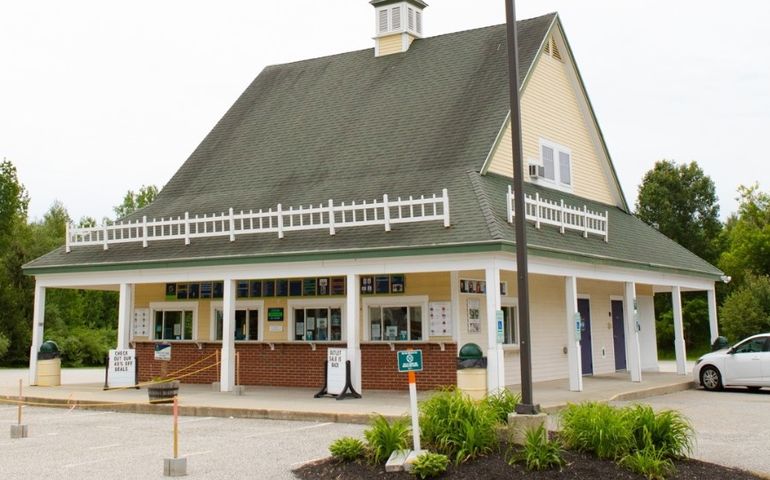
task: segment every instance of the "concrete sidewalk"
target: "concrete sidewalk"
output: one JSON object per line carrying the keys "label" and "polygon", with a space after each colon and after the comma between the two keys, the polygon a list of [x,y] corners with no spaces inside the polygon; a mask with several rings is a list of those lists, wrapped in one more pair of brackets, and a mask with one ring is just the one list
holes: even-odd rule
{"label": "concrete sidewalk", "polygon": [[[181,385],[179,397],[182,415],[216,417],[258,418],[356,423],[368,423],[371,414],[376,413],[391,417],[407,414],[409,409],[409,391],[364,391],[363,398],[338,401],[331,398],[313,399],[317,389],[273,387],[247,387],[241,396],[213,391],[210,385]],[[149,404],[146,389],[134,389],[102,391],[104,369],[64,369],[62,375],[63,385],[59,387],[24,387],[24,401],[28,404],[139,413],[169,414],[171,406],[165,405]],[[642,383],[632,383],[627,373],[602,376],[584,377],[584,392],[569,392],[567,379],[534,383],[534,400],[548,413],[556,412],[569,402],[624,400],[631,400],[689,389],[692,385],[690,376],[680,376],[673,373],[644,373]],[[13,405],[18,397],[18,379],[22,378],[26,386],[27,370],[0,370],[0,404]],[[420,392],[418,396],[424,399],[431,392]],[[518,391],[520,386],[511,386],[512,391]]]}

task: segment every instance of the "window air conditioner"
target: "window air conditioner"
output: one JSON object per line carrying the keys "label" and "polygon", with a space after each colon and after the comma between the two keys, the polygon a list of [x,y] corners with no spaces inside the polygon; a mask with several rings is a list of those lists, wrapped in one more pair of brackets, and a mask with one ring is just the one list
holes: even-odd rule
{"label": "window air conditioner", "polygon": [[535,164],[529,164],[528,166],[529,176],[534,179],[538,178],[539,177],[544,177],[544,166]]}

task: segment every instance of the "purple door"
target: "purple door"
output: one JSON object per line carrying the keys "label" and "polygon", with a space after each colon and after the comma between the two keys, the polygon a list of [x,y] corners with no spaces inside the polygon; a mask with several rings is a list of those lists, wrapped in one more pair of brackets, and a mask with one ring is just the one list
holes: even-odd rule
{"label": "purple door", "polygon": [[593,370],[591,331],[590,304],[588,299],[578,299],[578,310],[581,316],[583,323],[583,327],[581,333],[581,349],[582,371],[583,375],[592,375]]}
{"label": "purple door", "polygon": [[611,303],[613,332],[614,348],[615,364],[616,371],[627,370],[625,343],[624,316],[623,311],[623,302],[619,300],[613,300]]}

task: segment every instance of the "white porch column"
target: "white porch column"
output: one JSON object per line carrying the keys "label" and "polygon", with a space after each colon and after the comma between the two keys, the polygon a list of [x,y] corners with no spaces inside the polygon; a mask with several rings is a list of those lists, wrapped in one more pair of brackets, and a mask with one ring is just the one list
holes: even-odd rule
{"label": "white porch column", "polygon": [[626,340],[627,362],[627,366],[630,372],[632,382],[642,382],[640,342],[638,326],[639,324],[637,302],[634,282],[625,282],[624,287],[624,313]]}
{"label": "white porch column", "polygon": [[716,298],[714,288],[707,291],[708,300],[709,322],[711,343],[713,343],[719,335]]}
{"label": "white porch column", "polygon": [[582,373],[582,364],[580,338],[577,334],[576,321],[576,314],[578,313],[576,277],[569,276],[565,278],[566,315],[567,341],[569,384],[570,391],[579,392],[583,390]]}
{"label": "white porch column", "polygon": [[488,393],[494,393],[505,387],[504,353],[501,344],[497,342],[497,323],[496,312],[501,309],[500,278],[500,271],[496,263],[493,261],[485,268],[486,290],[486,310],[487,318],[486,327],[488,340],[487,357],[487,383]]}
{"label": "white porch column", "polygon": [[459,295],[460,289],[460,278],[459,271],[450,271],[450,287],[451,291],[450,294],[451,312],[450,312],[452,324],[452,337],[454,341],[458,343],[458,354],[460,346],[459,344],[460,338],[460,321],[459,317],[460,313],[460,299]]}
{"label": "white porch column", "polygon": [[45,287],[40,286],[36,284],[34,292],[33,317],[33,329],[30,350],[29,385],[36,385],[37,379],[37,366],[38,352],[43,340],[44,331],[45,309],[45,301],[46,291]]}
{"label": "white porch column", "polygon": [[117,336],[117,349],[121,350],[129,348],[130,336],[131,319],[133,308],[133,284],[121,283],[119,287],[118,329]]}
{"label": "white porch column", "polygon": [[220,392],[230,392],[234,390],[235,376],[235,344],[234,340],[235,326],[235,295],[236,289],[235,280],[229,279],[224,280],[223,297],[223,332],[221,361]]}
{"label": "white porch column", "polygon": [[675,285],[672,289],[673,321],[674,321],[674,338],[676,357],[677,373],[680,375],[686,375],[686,352],[683,331],[683,322],[681,298],[681,288]]}
{"label": "white porch column", "polygon": [[346,338],[348,354],[348,358],[351,366],[351,383],[356,392],[361,394],[362,390],[361,361],[360,336],[360,303],[359,276],[355,274],[348,274],[346,281]]}

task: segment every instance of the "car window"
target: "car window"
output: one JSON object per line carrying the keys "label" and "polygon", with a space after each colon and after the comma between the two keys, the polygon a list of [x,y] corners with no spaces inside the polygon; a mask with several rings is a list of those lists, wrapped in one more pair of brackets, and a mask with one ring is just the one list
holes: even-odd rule
{"label": "car window", "polygon": [[765,343],[764,352],[770,352],[770,337],[765,337],[766,342]]}
{"label": "car window", "polygon": [[752,353],[766,351],[767,337],[758,337],[745,342],[736,347],[735,353]]}

